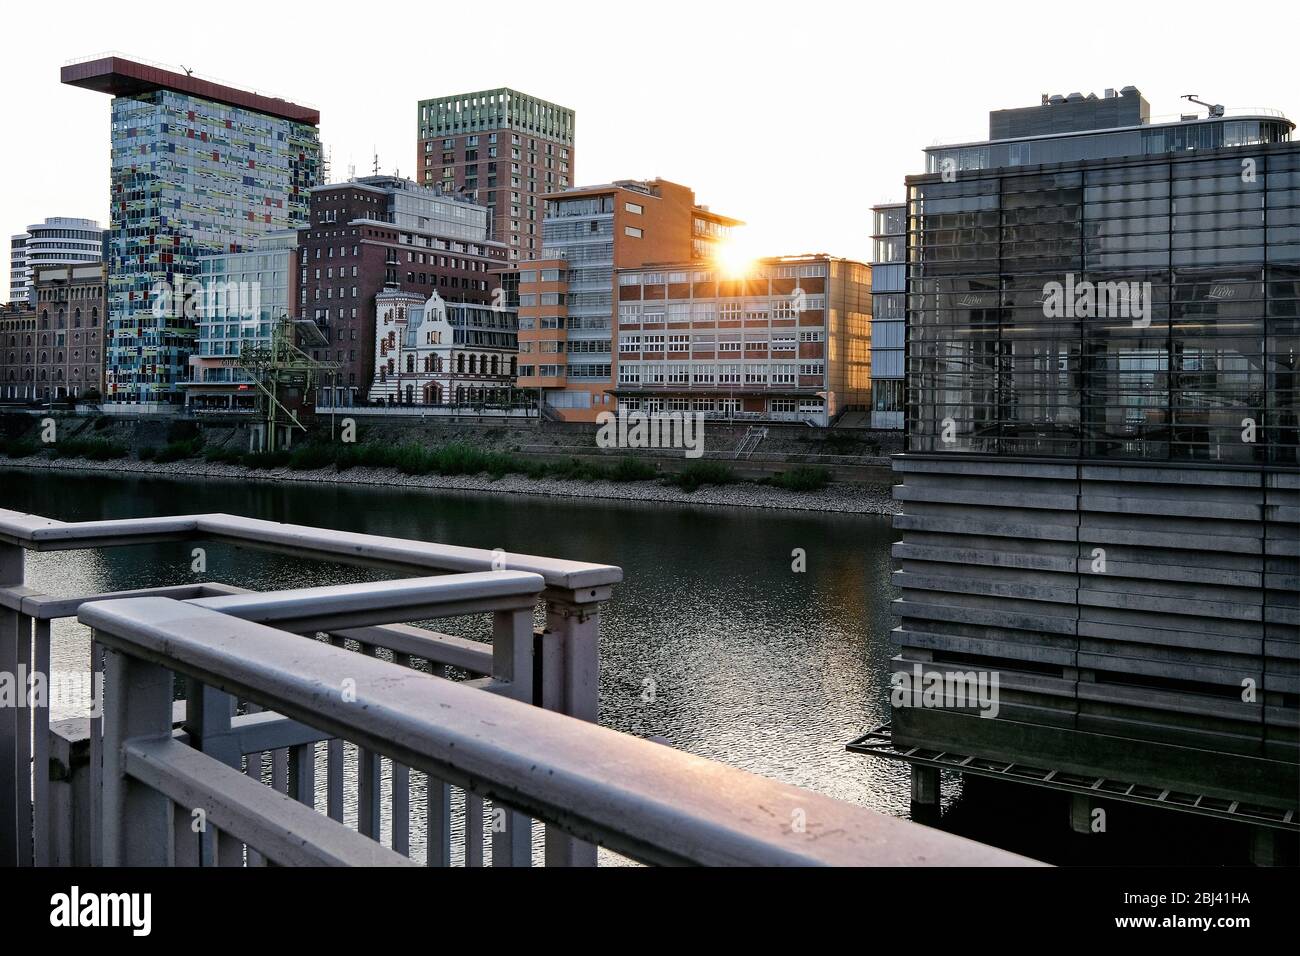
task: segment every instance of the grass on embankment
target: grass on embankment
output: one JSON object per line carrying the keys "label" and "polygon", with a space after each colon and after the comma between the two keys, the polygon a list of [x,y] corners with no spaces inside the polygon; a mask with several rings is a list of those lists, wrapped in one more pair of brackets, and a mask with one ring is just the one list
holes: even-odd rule
{"label": "grass on embankment", "polygon": [[[201,436],[173,433],[164,447],[140,449],[138,459],[163,464],[200,458],[211,463],[237,465],[256,471],[287,468],[292,471],[315,471],[334,466],[341,474],[355,468],[392,469],[406,475],[488,475],[495,480],[514,474],[540,480],[612,481],[620,483],[661,480],[690,494],[702,487],[731,485],[742,481],[726,463],[706,460],[692,461],[680,472],[661,476],[654,463],[628,456],[608,464],[575,459],[547,462],[502,452],[484,451],[461,443],[433,449],[414,444],[391,445],[372,443],[337,445],[315,442],[285,451],[244,453],[233,449],[204,448]],[[0,440],[0,455],[15,459],[30,457],[47,450],[53,458],[83,457],[97,462],[129,457],[129,450],[119,443],[101,439],[70,440],[44,445],[25,439]],[[800,467],[763,479],[762,483],[796,492],[821,490],[830,482],[830,472],[820,467]]]}

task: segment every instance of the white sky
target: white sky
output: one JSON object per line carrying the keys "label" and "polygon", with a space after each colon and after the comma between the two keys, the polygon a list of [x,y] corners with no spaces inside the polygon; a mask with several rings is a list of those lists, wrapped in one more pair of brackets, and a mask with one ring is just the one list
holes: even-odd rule
{"label": "white sky", "polygon": [[501,0],[478,6],[390,0],[380,5],[278,3],[176,4],[147,17],[122,12],[122,5],[72,0],[53,10],[31,3],[8,4],[0,80],[4,144],[0,151],[0,283],[8,284],[8,236],[52,215],[108,219],[109,96],[59,84],[59,67],[68,60],[110,50],[168,64],[184,63],[201,74],[317,106],[335,180],[346,177],[350,163],[367,175],[377,150],[382,171],[415,174],[417,100],[508,85],[577,110],[576,185],[659,176],[693,186],[700,202],[749,222],[745,246],[758,255],[819,251],[868,260],[871,204],[902,198],[902,176],[921,171],[923,146],[985,137],[989,109],[1034,105],[1042,93],[1097,92],[1134,84],[1148,97],[1154,116],[1179,113],[1184,92],[1230,107],[1273,106],[1300,120],[1292,35],[1300,18],[1293,3],[1262,1],[1246,5],[1098,0],[1087,4],[931,2],[872,4],[825,0],[668,0],[632,5],[576,0],[555,4]]}

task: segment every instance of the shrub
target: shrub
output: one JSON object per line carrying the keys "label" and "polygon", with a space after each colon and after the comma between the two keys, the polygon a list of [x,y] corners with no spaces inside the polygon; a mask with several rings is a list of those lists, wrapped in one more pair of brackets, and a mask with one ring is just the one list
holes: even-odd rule
{"label": "shrub", "polygon": [[54,458],[83,458],[94,461],[102,461],[125,458],[129,453],[128,449],[120,443],[101,439],[71,439],[54,443],[50,448]]}
{"label": "shrub", "polygon": [[337,454],[335,449],[327,445],[314,443],[305,445],[293,450],[290,455],[288,465],[291,470],[317,470],[333,464]]}
{"label": "shrub", "polygon": [[630,482],[651,480],[657,477],[658,472],[653,464],[636,458],[626,457],[619,460],[610,470],[608,474],[609,479],[616,482]]}
{"label": "shrub", "polygon": [[93,425],[94,431],[102,431],[107,428],[112,424],[112,419],[108,416],[99,416],[94,420]]}
{"label": "shrub", "polygon": [[770,478],[769,483],[777,487],[792,491],[803,492],[815,491],[824,488],[830,483],[831,475],[828,469],[818,466],[800,466],[789,471],[778,474]]}
{"label": "shrub", "polygon": [[203,456],[206,461],[215,463],[228,464],[240,464],[244,457],[243,453],[235,449],[211,447],[204,450]]}
{"label": "shrub", "polygon": [[41,450],[39,445],[31,440],[15,438],[0,442],[0,454],[13,459],[30,457],[37,454]]}
{"label": "shrub", "polygon": [[735,483],[737,479],[732,469],[724,463],[704,460],[692,462],[681,472],[669,477],[668,482],[691,494],[704,485],[725,485]]}
{"label": "shrub", "polygon": [[138,460],[143,461],[152,461],[155,457],[156,449],[152,447],[143,447],[138,450],[137,455]]}
{"label": "shrub", "polygon": [[202,453],[202,439],[198,438],[188,440],[172,441],[161,449],[157,450],[153,457],[154,462],[165,464],[197,457]]}

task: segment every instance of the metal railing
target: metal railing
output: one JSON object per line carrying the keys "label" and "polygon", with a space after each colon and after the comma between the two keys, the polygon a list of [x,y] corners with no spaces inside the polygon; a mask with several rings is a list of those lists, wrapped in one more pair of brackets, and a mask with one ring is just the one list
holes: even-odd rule
{"label": "metal railing", "polygon": [[[120,865],[408,864],[420,836],[426,865],[595,865],[597,844],[651,864],[1013,864],[1019,857],[596,726],[599,610],[622,575],[619,568],[215,515],[67,523],[0,510],[0,672],[50,674],[50,621],[73,616],[92,629],[91,666],[103,674],[103,715],[84,722],[87,757],[78,772],[67,754],[76,744],[50,730],[48,706],[0,709],[0,863],[39,865],[80,862]],[[112,594],[54,598],[23,585],[24,550],[54,551],[202,539],[411,573],[418,577],[262,594],[220,584],[191,584]],[[431,630],[424,621],[489,615],[491,645]],[[539,601],[545,608],[545,628],[533,626]]]}

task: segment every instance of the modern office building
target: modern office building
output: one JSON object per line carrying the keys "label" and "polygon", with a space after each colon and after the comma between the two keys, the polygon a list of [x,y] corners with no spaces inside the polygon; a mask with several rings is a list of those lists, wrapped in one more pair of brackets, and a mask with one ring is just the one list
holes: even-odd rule
{"label": "modern office building", "polygon": [[398,177],[376,176],[312,189],[310,227],[300,232],[299,315],[314,319],[330,342],[332,348],[313,350],[313,358],[340,365],[334,383],[324,383],[318,394],[318,405],[346,406],[366,403],[377,373],[376,358],[377,297],[391,288],[416,295],[423,304],[436,293],[448,303],[498,304],[499,273],[507,264],[506,245],[488,240],[488,209],[463,198]]}
{"label": "modern office building", "polygon": [[870,329],[871,409],[870,426],[879,429],[902,429],[904,424],[905,390],[906,266],[907,220],[905,203],[890,203],[873,206],[873,260],[871,269],[872,317]]}
{"label": "modern office building", "polygon": [[914,783],[932,796],[937,767],[1025,780],[1074,792],[1076,809],[1102,796],[1277,826],[1294,812],[1300,785],[1300,610],[1297,606],[1300,505],[1298,375],[1300,360],[1300,144],[1291,140],[1294,124],[1276,112],[1223,110],[1156,124],[1136,89],[1116,94],[1045,98],[1041,106],[990,114],[990,141],[927,149],[928,172],[908,178],[907,452],[895,460],[900,502],[898,672],[1000,675],[1000,707],[992,720],[967,707],[894,706],[891,747],[914,764]]}
{"label": "modern office building", "polygon": [[8,303],[30,303],[30,292],[27,265],[26,241],[28,237],[27,232],[10,236],[10,263]]}
{"label": "modern office building", "polygon": [[435,291],[426,301],[420,294],[402,290],[392,284],[376,297],[377,327],[374,358],[376,373],[368,398],[374,404],[439,406],[511,406],[519,403],[514,386],[517,357],[517,314],[513,309],[461,302],[449,303]]}
{"label": "modern office building", "polygon": [[840,412],[869,406],[871,385],[869,343],[872,275],[864,264],[822,255],[763,258],[739,276],[699,262],[618,271],[617,386],[613,391],[620,407],[647,412],[697,412],[713,418],[804,423],[825,427]]}
{"label": "modern office building", "polygon": [[601,412],[614,410],[619,358],[615,350],[618,300],[615,283],[615,272],[660,263],[712,266],[716,247],[740,221],[711,212],[706,206],[697,205],[693,191],[685,186],[658,179],[649,182],[631,181],[574,189],[546,196],[543,257],[520,264],[518,275],[520,364],[519,387],[540,391],[543,410],[569,421],[594,421]]}
{"label": "modern office building", "polygon": [[197,277],[200,257],[249,250],[262,234],[298,228],[306,223],[309,190],[317,184],[320,169],[319,114],[315,109],[112,55],[63,67],[63,83],[112,94],[111,220],[108,237],[109,331],[106,399],[145,410],[182,402],[198,329],[184,308],[154,309],[159,285],[178,290]]}
{"label": "modern office building", "polygon": [[105,362],[106,275],[102,262],[41,267],[32,272],[32,303],[13,303],[9,309],[0,313],[0,400],[11,402],[55,401],[92,397],[102,393]]}
{"label": "modern office building", "polygon": [[190,374],[184,385],[186,406],[196,409],[253,410],[258,406],[258,395],[250,377],[241,370],[240,355],[247,346],[267,347],[271,343],[273,323],[298,316],[300,280],[298,234],[293,230],[261,236],[248,251],[199,258],[197,279],[201,290],[196,306],[197,330],[196,349],[189,359]]}
{"label": "modern office building", "polygon": [[508,88],[420,100],[418,114],[417,182],[487,206],[492,238],[507,245],[509,260],[534,259],[541,253],[545,195],[569,188],[573,182],[575,129],[575,111]]}
{"label": "modern office building", "polygon": [[29,300],[34,290],[30,278],[36,270],[54,266],[103,262],[105,230],[92,219],[55,217],[27,227],[26,232],[11,237],[10,288],[9,302]]}

